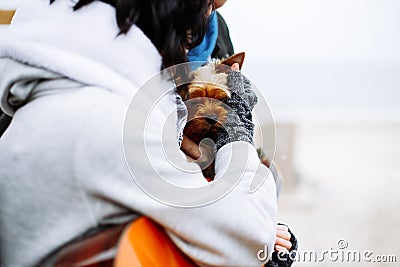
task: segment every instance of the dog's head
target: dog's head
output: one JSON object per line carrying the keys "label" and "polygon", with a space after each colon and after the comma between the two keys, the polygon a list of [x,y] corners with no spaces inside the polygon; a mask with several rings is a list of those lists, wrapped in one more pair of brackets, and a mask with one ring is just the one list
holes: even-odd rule
{"label": "dog's head", "polygon": [[231,69],[231,65],[238,62],[241,69],[244,58],[244,53],[239,53],[225,60],[209,63],[199,68],[191,73],[191,82],[187,87],[187,93],[184,98],[188,111],[188,122],[185,128],[185,134],[194,139],[193,141],[197,142],[205,138],[215,139],[219,128],[223,126],[227,116],[227,111],[224,104],[231,95],[231,93],[227,85],[227,81],[228,73]]}
{"label": "dog's head", "polygon": [[188,99],[192,99],[201,97],[206,98],[210,98],[225,102],[230,95],[230,92],[227,86],[227,74],[218,72],[217,71],[216,63],[211,63],[199,68],[191,74],[191,78],[192,82],[188,86]]}
{"label": "dog's head", "polygon": [[199,97],[207,97],[219,100],[223,102],[230,97],[230,92],[227,86],[227,73],[231,70],[231,66],[235,63],[239,63],[239,69],[241,69],[245,58],[245,53],[241,52],[233,55],[226,59],[222,60],[218,60],[214,62],[209,63],[197,69],[190,74],[190,79],[191,83],[183,90],[180,91],[180,94],[183,101]]}

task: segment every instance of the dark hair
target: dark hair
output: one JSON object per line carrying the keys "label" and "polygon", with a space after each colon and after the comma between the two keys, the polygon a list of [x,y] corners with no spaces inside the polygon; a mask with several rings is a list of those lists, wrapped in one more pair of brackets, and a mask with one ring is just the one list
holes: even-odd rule
{"label": "dark hair", "polygon": [[[198,45],[204,37],[207,26],[207,18],[206,14],[209,6],[213,4],[213,0],[114,0],[97,0],[109,4],[116,8],[116,19],[120,30],[119,34],[126,34],[133,24],[137,25],[152,42],[161,54],[163,59],[161,68],[166,68],[179,63],[187,62],[186,49],[190,49]],[[95,1],[95,0],[79,0],[73,9],[76,10]],[[51,5],[55,0],[50,0]]]}

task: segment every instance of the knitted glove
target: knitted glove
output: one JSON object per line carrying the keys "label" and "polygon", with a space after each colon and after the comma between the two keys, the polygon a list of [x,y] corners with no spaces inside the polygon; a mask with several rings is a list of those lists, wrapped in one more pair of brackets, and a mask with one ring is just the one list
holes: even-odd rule
{"label": "knitted glove", "polygon": [[231,96],[226,103],[229,108],[223,129],[218,134],[216,145],[217,150],[226,144],[235,141],[245,141],[254,144],[253,140],[254,128],[251,111],[257,103],[257,97],[251,87],[251,82],[241,72],[235,71],[231,71],[228,73],[227,84],[231,92]]}
{"label": "knitted glove", "polygon": [[[290,241],[292,245],[291,249],[289,250],[289,254],[284,254],[280,253],[278,258],[278,252],[276,251],[275,250],[272,254],[272,258],[263,266],[268,267],[289,267],[293,264],[296,254],[298,247],[298,243],[297,239],[288,227],[288,230],[291,235]],[[286,225],[281,223],[277,223],[280,225],[283,225],[288,226]]]}

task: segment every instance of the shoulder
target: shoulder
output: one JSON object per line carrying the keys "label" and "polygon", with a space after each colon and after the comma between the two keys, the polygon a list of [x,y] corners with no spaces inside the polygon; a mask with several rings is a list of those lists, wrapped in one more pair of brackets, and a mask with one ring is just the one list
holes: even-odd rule
{"label": "shoulder", "polygon": [[218,19],[218,36],[216,45],[212,54],[213,59],[214,58],[226,58],[234,54],[234,50],[232,42],[230,36],[229,29],[224,19],[220,13],[216,12]]}

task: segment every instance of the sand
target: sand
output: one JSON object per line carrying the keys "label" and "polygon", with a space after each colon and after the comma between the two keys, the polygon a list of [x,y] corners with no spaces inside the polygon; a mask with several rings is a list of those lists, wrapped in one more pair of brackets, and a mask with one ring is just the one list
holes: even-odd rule
{"label": "sand", "polygon": [[345,239],[349,246],[342,251],[355,250],[363,251],[368,250],[373,251],[372,258],[377,255],[395,255],[398,263],[332,262],[328,259],[323,262],[299,262],[294,266],[366,266],[370,267],[381,266],[400,266],[400,211],[400,124],[380,123],[321,123],[315,124],[308,123],[295,125],[293,160],[293,168],[296,175],[292,177],[282,192],[279,202],[279,219],[289,224],[298,236],[300,246],[299,250],[315,250],[318,256],[325,250],[333,249],[338,250],[337,240]]}

